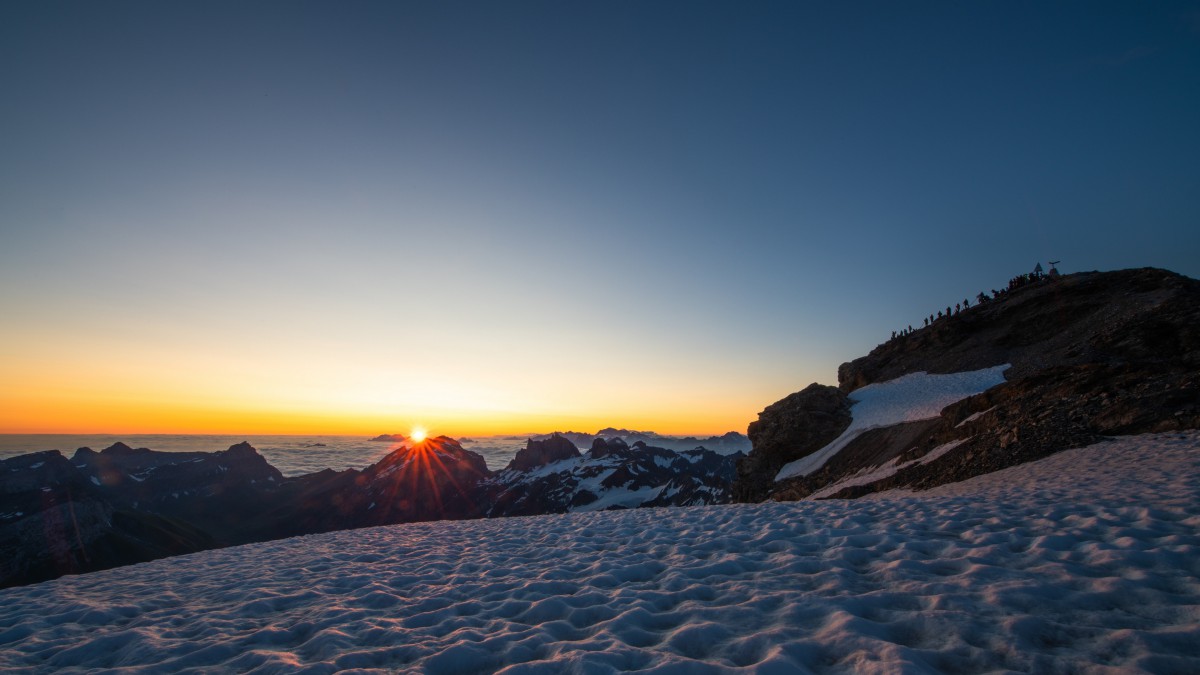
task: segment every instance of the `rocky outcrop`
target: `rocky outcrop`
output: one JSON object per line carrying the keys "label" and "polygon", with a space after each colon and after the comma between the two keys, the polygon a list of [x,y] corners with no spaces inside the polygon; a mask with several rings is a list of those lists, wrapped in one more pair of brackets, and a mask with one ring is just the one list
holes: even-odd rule
{"label": "rocky outcrop", "polygon": [[846,394],[837,388],[814,383],[803,390],[792,394],[763,410],[757,421],[750,424],[747,433],[755,449],[737,465],[737,477],[732,489],[734,499],[743,502],[759,502],[771,494],[776,475],[785,464],[813,453],[836,439],[851,424],[850,403]]}
{"label": "rocky outcrop", "polygon": [[879,346],[868,355],[838,367],[839,388],[848,393],[870,383],[890,380],[910,372],[948,373],[975,370],[1005,363],[1013,364],[1006,377],[1013,382],[1047,367],[1103,363],[1172,363],[1197,367],[1200,361],[1196,346],[1200,329],[1196,322],[1200,315],[1200,282],[1165,270],[1146,268],[1111,272],[1087,272],[1048,279],[1010,291],[1002,300],[984,303]]}
{"label": "rocky outcrop", "polygon": [[527,471],[562,460],[577,458],[581,456],[577,448],[571,441],[559,434],[554,434],[544,440],[528,440],[526,448],[518,451],[505,470],[522,471]]}
{"label": "rocky outcrop", "polygon": [[[944,408],[938,417],[861,433],[815,472],[777,482],[765,478],[783,457],[802,457],[825,444],[789,439],[811,404],[798,402],[797,393],[767,408],[750,430],[756,446],[740,468],[735,497],[745,501],[816,497],[853,497],[895,487],[922,489],[1002,469],[1113,435],[1200,428],[1200,282],[1164,270],[1140,269],[1105,273],[1084,273],[1040,281],[891,341],[839,369],[839,389],[853,401],[856,389],[916,372],[944,373],[970,371],[1011,362],[1003,384]],[[828,439],[831,432],[817,424],[812,435]],[[788,402],[800,408],[790,416],[778,412]],[[827,403],[813,410],[825,412]]]}
{"label": "rocky outcrop", "polygon": [[616,452],[628,450],[629,446],[624,440],[619,437],[615,437],[608,439],[601,437],[597,437],[593,442],[588,452],[588,456],[595,459],[600,459]]}

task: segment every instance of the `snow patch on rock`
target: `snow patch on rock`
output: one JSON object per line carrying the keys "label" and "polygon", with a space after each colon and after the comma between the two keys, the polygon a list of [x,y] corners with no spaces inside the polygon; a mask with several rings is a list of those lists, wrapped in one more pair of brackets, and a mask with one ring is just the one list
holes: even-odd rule
{"label": "snow patch on rock", "polygon": [[959,439],[941,445],[920,458],[900,463],[899,458],[895,458],[879,466],[866,468],[853,475],[834,484],[821,489],[807,496],[806,499],[819,499],[831,496],[846,488],[851,487],[870,484],[890,477],[903,469],[918,465],[927,464],[943,456],[969,439]]}
{"label": "snow patch on rock", "polygon": [[787,464],[776,475],[775,481],[798,476],[805,476],[821,468],[830,459],[865,431],[937,417],[946,406],[984,391],[1005,381],[1003,374],[1011,364],[1003,364],[992,368],[948,374],[911,373],[889,381],[867,385],[851,393],[851,424],[839,437],[818,451]]}

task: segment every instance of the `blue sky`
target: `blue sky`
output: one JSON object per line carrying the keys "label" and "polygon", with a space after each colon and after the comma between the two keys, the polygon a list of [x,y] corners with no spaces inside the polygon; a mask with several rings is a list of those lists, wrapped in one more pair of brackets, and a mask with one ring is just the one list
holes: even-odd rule
{"label": "blue sky", "polygon": [[762,407],[814,380],[833,383],[838,363],[863,355],[897,328],[1052,258],[1065,272],[1153,265],[1200,277],[1200,7],[1197,3],[699,3],[691,2],[495,3],[13,3],[0,6],[0,130],[0,375],[29,387],[0,428],[25,432],[35,416],[136,422],[138,408],[171,399],[175,408],[145,416],[181,420],[203,413],[206,424],[154,427],[271,432],[327,425],[342,430],[385,422],[511,431],[553,422],[656,426],[664,431],[711,432],[744,427]]}

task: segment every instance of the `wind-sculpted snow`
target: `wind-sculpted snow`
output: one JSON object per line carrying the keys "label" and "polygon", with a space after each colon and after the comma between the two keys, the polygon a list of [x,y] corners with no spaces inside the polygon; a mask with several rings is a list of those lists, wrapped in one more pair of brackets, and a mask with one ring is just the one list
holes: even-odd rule
{"label": "wind-sculpted snow", "polygon": [[877,495],[868,500],[638,510],[524,518],[410,524],[324,534],[200,553],[0,591],[0,668],[29,672],[71,668],[121,668],[124,672],[371,669],[436,673],[512,673],[955,672],[1200,671],[1200,432],[1130,438],[1083,448],[926,494]]}

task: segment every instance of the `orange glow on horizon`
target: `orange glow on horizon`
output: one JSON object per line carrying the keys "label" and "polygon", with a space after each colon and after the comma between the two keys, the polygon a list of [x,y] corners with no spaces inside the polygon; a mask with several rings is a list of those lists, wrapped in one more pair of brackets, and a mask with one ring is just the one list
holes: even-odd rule
{"label": "orange glow on horizon", "polygon": [[[485,396],[464,385],[461,389],[444,381],[434,386],[420,382],[393,389],[350,381],[325,388],[302,390],[293,387],[227,378],[174,380],[179,373],[164,366],[150,375],[135,377],[116,368],[66,371],[7,364],[0,357],[0,380],[13,385],[0,390],[0,434],[105,434],[318,435],[372,436],[410,431],[415,440],[417,427],[455,438],[573,431],[591,433],[608,426],[676,435],[714,436],[730,431],[744,432],[764,405],[790,392],[745,392],[726,387],[670,397],[665,391],[639,391],[641,398],[630,396],[624,386],[585,387],[569,399],[550,399],[524,391],[519,383],[511,390],[495,388]],[[431,389],[438,395],[420,398]]]}
{"label": "orange glow on horizon", "polygon": [[426,429],[421,426],[415,426],[412,428],[409,438],[415,443],[420,443],[426,439],[427,433]]}
{"label": "orange glow on horizon", "polygon": [[177,324],[153,323],[138,330],[28,332],[5,335],[0,361],[0,434],[105,434],[320,435],[375,436],[381,434],[406,434],[417,426],[454,438],[572,431],[590,433],[609,426],[676,435],[706,436],[744,430],[764,407],[797,389],[790,381],[777,385],[758,377],[737,377],[747,366],[735,359],[708,361],[706,368],[655,373],[640,355],[594,349],[588,358],[576,361],[570,353],[539,348],[535,353],[494,349],[472,349],[470,344],[438,332],[436,341],[425,343],[425,333],[403,334],[406,348],[428,355],[428,363],[411,364],[391,341],[384,347],[342,342],[324,333],[255,334],[252,340],[240,331],[174,333]]}
{"label": "orange glow on horizon", "polygon": [[[324,414],[302,411],[207,409],[189,410],[167,405],[149,405],[127,410],[115,403],[81,406],[66,410],[47,412],[0,396],[0,434],[93,434],[318,435],[374,436],[383,433],[396,433],[407,426],[404,415],[382,415]],[[455,438],[478,436],[515,435],[569,431],[592,433],[602,428],[612,427],[674,435],[719,435],[729,431],[745,432],[748,423],[757,417],[758,410],[717,414],[711,412],[692,415],[675,413],[652,418],[644,414],[582,415],[515,414],[511,415],[434,415],[423,413],[422,418],[436,422],[439,433]],[[414,426],[408,438],[420,443],[421,435]]]}
{"label": "orange glow on horizon", "polygon": [[716,435],[731,431],[743,432],[761,409],[724,401],[708,402],[691,410],[630,410],[604,405],[591,414],[540,412],[450,410],[429,408],[413,411],[357,410],[343,406],[293,405],[265,406],[251,402],[214,400],[165,392],[146,394],[112,390],[99,395],[80,395],[75,392],[41,391],[30,388],[0,391],[0,434],[107,434],[316,435],[372,436],[411,429],[409,436],[416,442],[418,426],[427,436],[431,427],[452,438],[573,431],[591,433],[608,426],[676,435]]}

